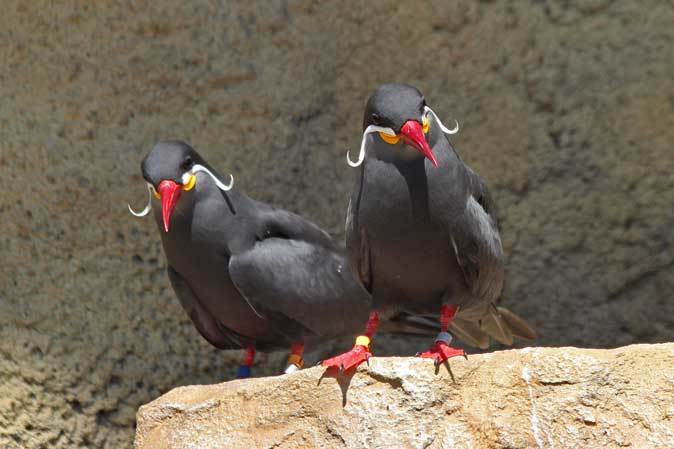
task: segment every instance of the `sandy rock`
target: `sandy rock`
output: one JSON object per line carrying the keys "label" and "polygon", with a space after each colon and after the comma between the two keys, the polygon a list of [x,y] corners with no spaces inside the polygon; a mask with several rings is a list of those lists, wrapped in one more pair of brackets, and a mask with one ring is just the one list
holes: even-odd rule
{"label": "sandy rock", "polygon": [[635,345],[613,350],[588,350],[572,348],[533,348],[505,351],[451,360],[451,374],[444,365],[437,371],[431,362],[413,358],[373,358],[369,368],[362,366],[351,378],[321,377],[324,369],[317,367],[291,375],[225,383],[216,385],[180,387],[139,409],[135,449],[240,448],[426,448],[430,449],[579,448],[674,448],[674,344],[657,345]]}

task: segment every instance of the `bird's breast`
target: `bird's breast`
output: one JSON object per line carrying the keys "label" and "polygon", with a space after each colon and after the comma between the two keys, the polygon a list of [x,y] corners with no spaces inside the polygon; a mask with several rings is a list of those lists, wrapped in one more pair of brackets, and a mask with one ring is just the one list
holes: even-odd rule
{"label": "bird's breast", "polygon": [[[353,211],[353,232],[366,236],[374,288],[383,288],[387,291],[383,296],[395,296],[401,307],[410,310],[409,304],[435,304],[448,289],[464,288],[451,241],[452,208],[442,202],[451,197],[451,192],[442,193],[442,184],[426,175],[425,166],[401,170],[392,164],[377,161],[364,171],[357,209]],[[374,302],[379,300],[375,291]]]}
{"label": "bird's breast", "polygon": [[230,242],[235,241],[238,229],[235,223],[223,209],[221,202],[209,201],[202,201],[189,211],[179,210],[171,224],[171,230],[167,234],[161,228],[163,246],[169,264],[187,281],[201,304],[219,324],[243,336],[254,339],[272,333],[269,323],[257,315],[233,283],[229,272]]}

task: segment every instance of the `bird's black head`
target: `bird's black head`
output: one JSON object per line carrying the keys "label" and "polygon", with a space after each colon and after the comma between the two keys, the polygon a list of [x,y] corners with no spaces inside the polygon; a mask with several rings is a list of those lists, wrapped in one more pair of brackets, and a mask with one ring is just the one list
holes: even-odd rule
{"label": "bird's black head", "polygon": [[144,179],[151,184],[158,190],[161,183],[168,180],[178,184],[182,184],[184,180],[183,175],[189,172],[192,167],[197,163],[203,163],[203,160],[197,152],[189,145],[181,141],[164,141],[156,144],[150,152],[143,160],[141,164],[141,169]]}
{"label": "bird's black head", "polygon": [[176,141],[158,142],[139,166],[144,177],[150,186],[155,197],[161,200],[162,210],[162,216],[164,220],[164,230],[168,232],[172,213],[175,208],[182,191],[190,191],[196,183],[196,177],[192,171],[195,166],[204,162],[200,155],[190,146],[184,142]]}
{"label": "bird's black head", "polygon": [[[191,191],[197,183],[197,176],[199,172],[203,173],[199,183],[210,178],[217,188],[224,192],[230,190],[233,186],[233,178],[230,174],[230,184],[224,184],[210,167],[190,145],[180,141],[165,141],[157,144],[143,160],[141,164],[142,175],[147,182],[149,190],[157,199],[161,200],[163,221],[165,231],[169,232],[169,224],[171,215],[180,197],[181,193]],[[152,199],[150,194],[148,204],[142,212],[135,212],[129,207],[132,214],[136,216],[146,216],[151,209]]]}
{"label": "bird's black head", "polygon": [[429,145],[426,136],[429,130],[429,123],[426,108],[426,101],[420,91],[414,87],[404,84],[384,84],[377,88],[368,99],[364,114],[363,129],[367,132],[369,126],[391,129],[389,132],[379,130],[378,135],[381,140],[390,145],[405,144],[415,149],[437,166],[437,161]]}
{"label": "bird's black head", "polygon": [[393,129],[397,133],[399,133],[404,124],[409,120],[414,120],[421,124],[425,113],[424,109],[426,104],[424,97],[419,90],[412,86],[404,84],[385,84],[380,86],[372,93],[367,102],[364,115],[363,129],[370,125],[376,125]]}
{"label": "bird's black head", "polygon": [[144,159],[141,164],[141,170],[144,178],[149,184],[156,198],[161,199],[162,205],[162,212],[165,232],[168,232],[171,215],[177,203],[182,191],[190,191],[194,186],[197,180],[193,169],[204,163],[199,154],[189,145],[180,141],[166,141],[158,143]]}

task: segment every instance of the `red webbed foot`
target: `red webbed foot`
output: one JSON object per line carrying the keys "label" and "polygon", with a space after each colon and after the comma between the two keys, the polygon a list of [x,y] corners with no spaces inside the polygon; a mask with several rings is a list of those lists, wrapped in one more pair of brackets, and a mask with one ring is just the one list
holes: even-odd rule
{"label": "red webbed foot", "polygon": [[328,368],[336,368],[342,371],[348,371],[357,367],[362,363],[368,361],[372,355],[369,350],[369,338],[365,337],[367,341],[366,343],[364,338],[360,337],[356,340],[356,345],[351,350],[339,355],[323,361],[321,366]]}
{"label": "red webbed foot", "polygon": [[467,358],[463,350],[461,349],[450,347],[448,343],[452,340],[448,333],[441,333],[429,350],[418,354],[419,357],[424,358],[433,358],[436,366],[437,366],[445,362],[450,358],[458,356],[462,356]]}

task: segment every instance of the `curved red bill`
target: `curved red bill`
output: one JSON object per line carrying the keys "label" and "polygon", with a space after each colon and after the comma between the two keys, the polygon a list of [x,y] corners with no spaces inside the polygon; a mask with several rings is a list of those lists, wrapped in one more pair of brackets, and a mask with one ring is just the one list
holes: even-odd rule
{"label": "curved red bill", "polygon": [[434,167],[438,167],[438,163],[429,145],[423,132],[422,125],[418,122],[414,120],[409,120],[401,127],[400,134],[402,135],[405,142],[416,149],[433,163]]}
{"label": "curved red bill", "polygon": [[161,197],[162,205],[162,213],[165,232],[169,231],[170,218],[180,196],[182,185],[178,184],[171,180],[162,180],[158,187],[158,191]]}

